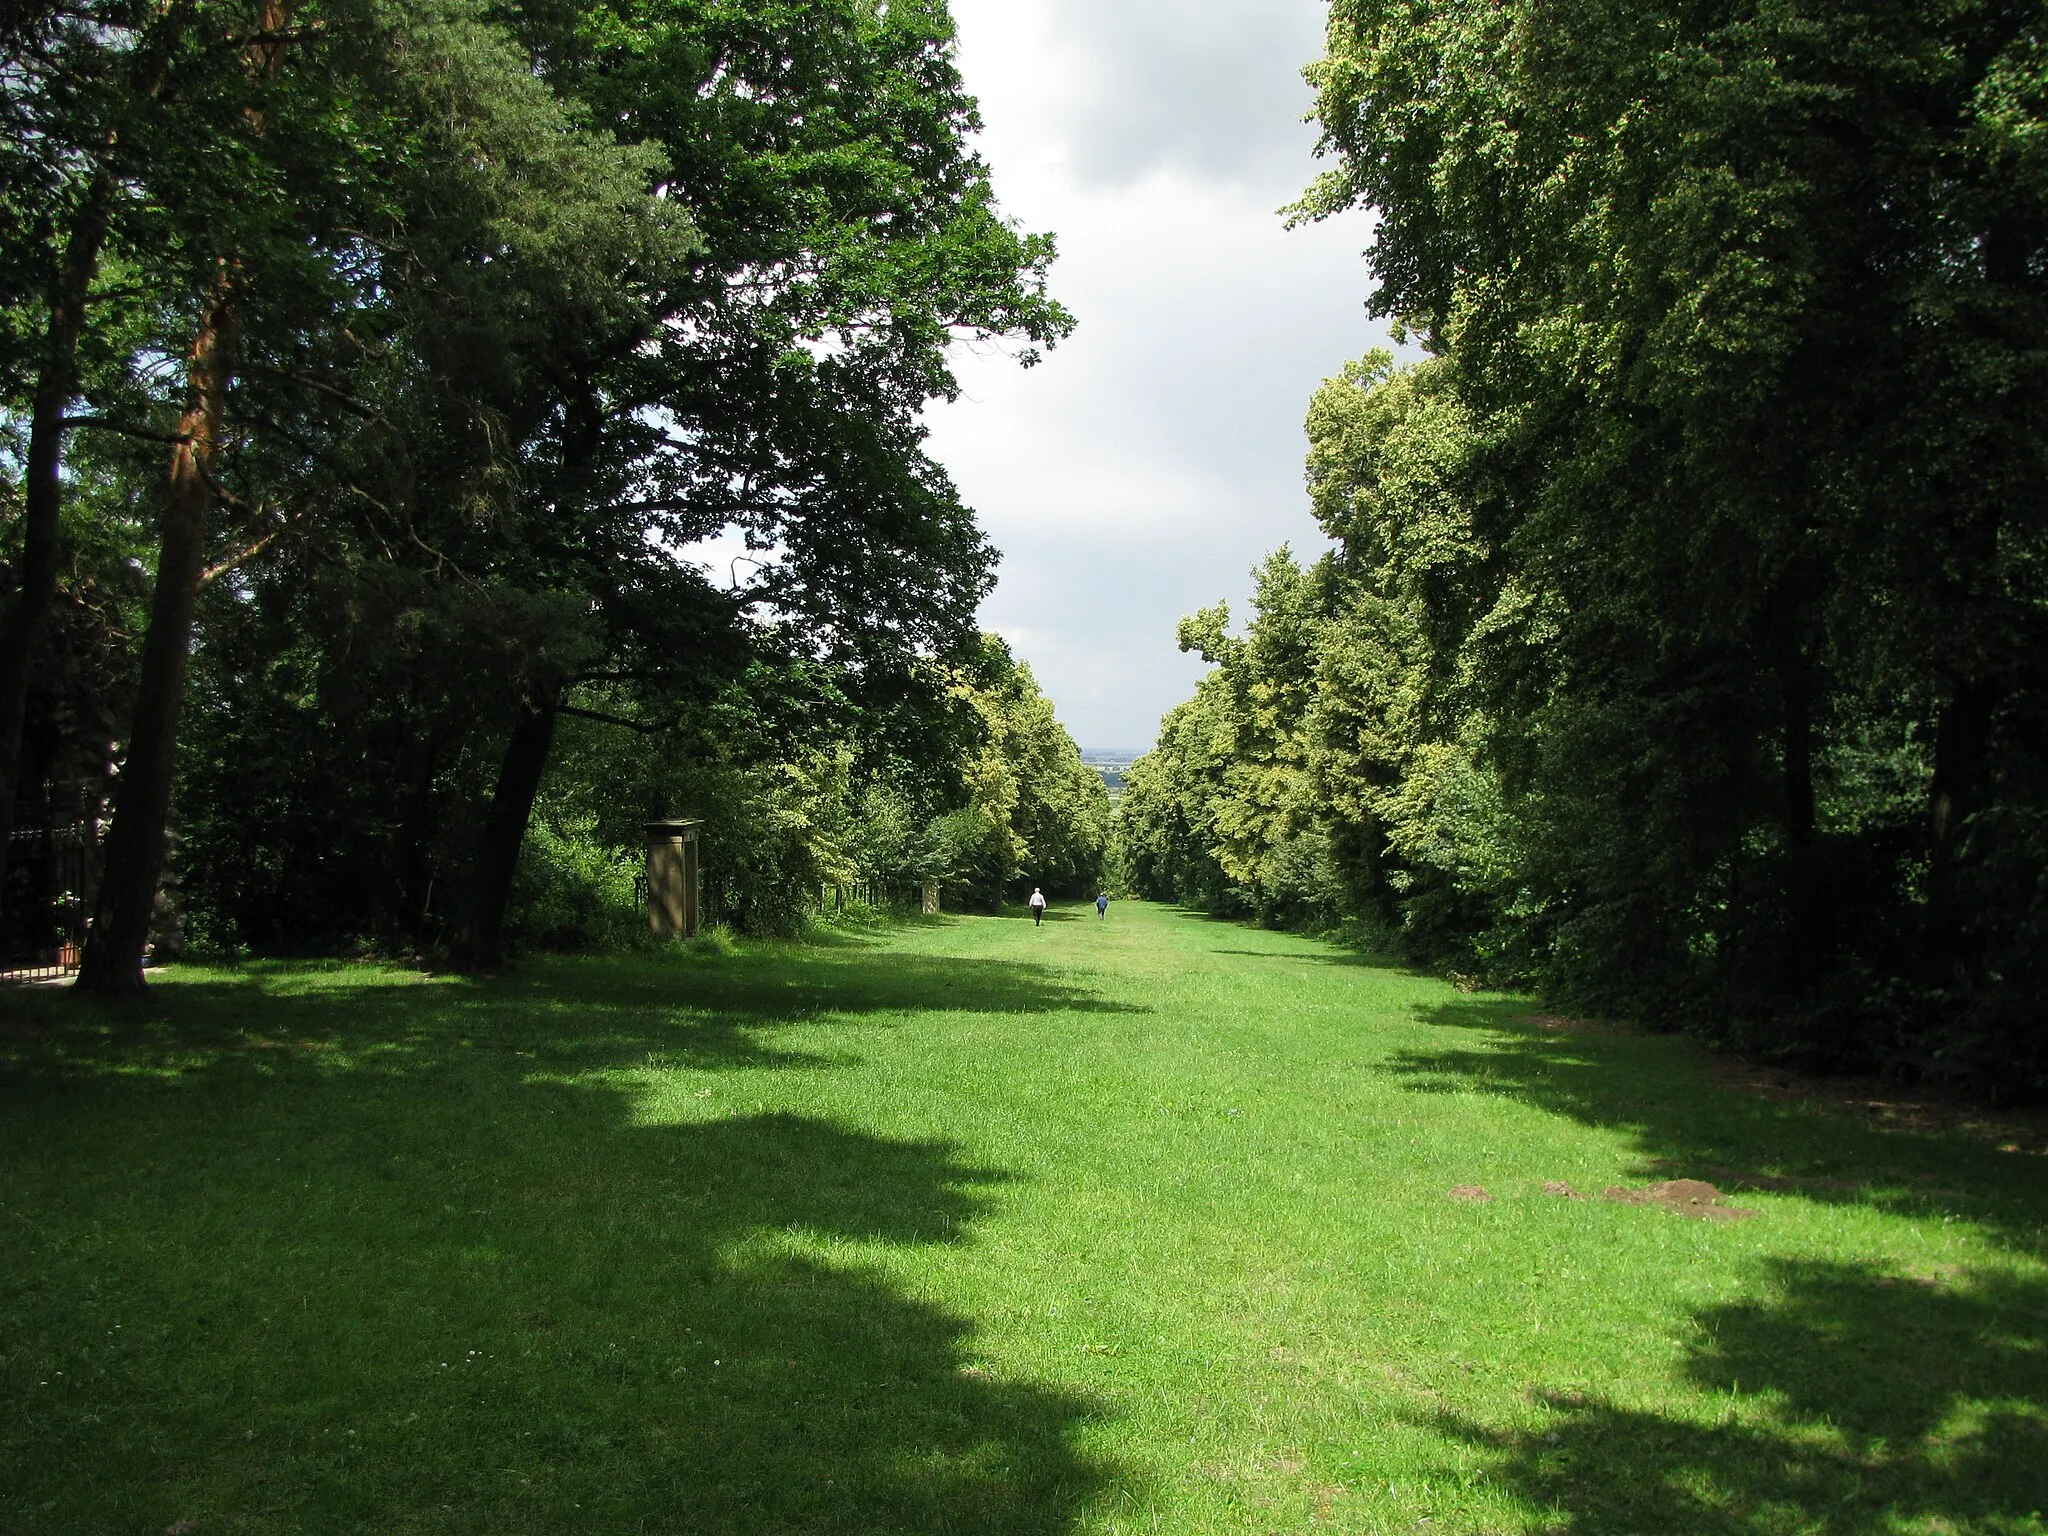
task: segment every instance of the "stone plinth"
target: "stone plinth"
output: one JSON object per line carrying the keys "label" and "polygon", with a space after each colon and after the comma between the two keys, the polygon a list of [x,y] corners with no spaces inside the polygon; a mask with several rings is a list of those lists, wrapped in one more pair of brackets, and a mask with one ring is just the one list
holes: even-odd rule
{"label": "stone plinth", "polygon": [[700,926],[699,820],[681,819],[646,823],[646,877],[650,931],[658,938],[685,939],[697,936]]}

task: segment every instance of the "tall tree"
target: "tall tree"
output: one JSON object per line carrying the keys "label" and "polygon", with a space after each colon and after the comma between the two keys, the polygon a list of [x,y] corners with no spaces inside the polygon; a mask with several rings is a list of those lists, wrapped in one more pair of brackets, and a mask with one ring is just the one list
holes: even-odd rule
{"label": "tall tree", "polygon": [[[519,21],[552,81],[617,133],[661,144],[674,168],[657,190],[690,206],[706,243],[687,280],[648,291],[646,321],[563,353],[557,379],[572,408],[538,448],[538,489],[561,536],[555,580],[606,569],[590,550],[684,545],[736,524],[765,556],[742,598],[755,611],[802,622],[816,656],[888,686],[915,651],[951,652],[972,643],[974,609],[988,588],[991,554],[945,474],[921,452],[923,406],[955,390],[945,350],[959,333],[1019,336],[1031,347],[1056,341],[1072,322],[1043,292],[1051,241],[1018,233],[997,215],[986,169],[967,144],[977,120],[951,60],[952,27],[942,3],[733,5],[666,0],[620,12],[526,6]],[[561,693],[541,686],[514,721],[454,950],[460,964],[494,964],[510,877],[545,764]],[[625,588],[599,582],[592,597],[616,616]]]}
{"label": "tall tree", "polygon": [[196,0],[175,0],[161,7],[122,3],[73,7],[23,7],[0,32],[11,66],[0,74],[0,116],[4,116],[6,297],[13,312],[40,317],[40,336],[28,346],[12,336],[6,393],[27,405],[27,441],[22,455],[21,544],[17,590],[0,626],[0,881],[4,876],[17,796],[28,688],[57,591],[62,538],[63,454],[81,384],[80,350],[101,264],[127,186],[179,137],[161,109],[166,83],[175,75],[189,94],[204,94],[210,61],[190,48],[198,18]]}
{"label": "tall tree", "polygon": [[[195,277],[189,395],[176,429],[151,618],[93,931],[79,984],[104,991],[137,988],[162,859],[194,614],[203,582],[270,542],[290,501],[300,522],[318,510],[330,541],[364,529],[360,501],[418,535],[417,496],[502,480],[513,465],[491,429],[524,398],[547,318],[583,324],[608,308],[621,269],[693,245],[686,217],[648,191],[653,155],[579,128],[518,48],[460,3],[405,11],[331,9],[317,29],[265,7],[252,31],[213,40],[241,49],[243,97],[215,115],[241,186],[206,185],[204,196],[171,208]],[[459,396],[469,427],[426,462],[380,405],[406,392]],[[221,507],[257,536],[246,550],[210,514]],[[365,437],[384,451],[372,474],[353,473],[368,459]],[[461,344],[483,351],[483,359],[446,367]]]}
{"label": "tall tree", "polygon": [[1519,607],[1492,628],[1543,642],[1495,648],[1489,750],[1525,820],[1527,900],[1555,915],[1547,974],[1557,988],[1609,1007],[1725,1018],[1786,1049],[1889,1051],[1928,1066],[1966,1054],[1942,1007],[2007,1013],[2008,965],[2040,923],[2035,897],[1991,902],[1980,875],[2048,866],[2036,833],[2048,531],[2048,206],[2038,168],[2047,83],[2034,5],[1870,3],[1828,9],[1337,1],[1317,82],[1330,171],[1301,206],[1306,217],[1372,205],[1375,310],[1405,322],[1435,355],[1472,432],[1469,523]]}

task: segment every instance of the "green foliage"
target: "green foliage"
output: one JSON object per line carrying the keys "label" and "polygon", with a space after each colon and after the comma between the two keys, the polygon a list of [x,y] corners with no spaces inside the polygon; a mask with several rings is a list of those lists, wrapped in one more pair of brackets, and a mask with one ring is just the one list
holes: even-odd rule
{"label": "green foliage", "polygon": [[1324,387],[1310,411],[1310,492],[1337,551],[1305,573],[1269,568],[1241,642],[1206,615],[1182,630],[1218,667],[1163,738],[1126,836],[1150,890],[1275,914],[1287,905],[1265,861],[1305,824],[1327,832],[1354,914],[1392,926],[1412,954],[1540,987],[1576,1005],[1703,1029],[1782,1057],[1972,1080],[1999,1093],[2048,1093],[2039,1014],[2048,710],[2048,182],[2038,174],[2048,88],[2034,14],[2022,6],[1885,4],[1827,9],[1337,1],[1316,83],[1330,170],[1296,210],[1304,218],[1372,207],[1374,306],[1426,349],[1416,366],[1375,355]]}
{"label": "green foliage", "polygon": [[1109,799],[1100,777],[1082,763],[1077,745],[1058,721],[1027,666],[1014,660],[1000,639],[985,635],[976,675],[956,686],[980,722],[982,742],[960,767],[966,803],[933,823],[924,866],[963,895],[970,905],[990,910],[1039,886],[1049,894],[1088,895],[1103,880],[1110,833]]}
{"label": "green foliage", "polygon": [[629,946],[646,934],[646,919],[634,892],[639,864],[626,853],[597,842],[590,822],[560,822],[543,814],[529,828],[522,850],[511,903],[511,937],[516,945],[559,951],[616,950]]}
{"label": "green foliage", "polygon": [[589,718],[565,718],[537,818],[587,836],[593,861],[638,859],[643,822],[680,815],[702,820],[700,850],[708,909],[743,934],[787,937],[801,933],[816,912],[821,889],[859,881],[907,903],[924,881],[940,881],[950,906],[995,906],[1034,885],[1078,895],[1100,879],[1108,835],[1107,795],[1024,668],[995,637],[985,637],[976,668],[954,674],[949,699],[962,718],[963,740],[937,763],[869,750],[880,733],[840,692],[831,671],[794,659],[778,670],[759,663],[699,714],[675,729],[641,735]]}
{"label": "green foliage", "polygon": [[[1,21],[11,64],[0,76],[0,460],[11,499],[46,358],[38,354],[66,244],[118,187],[89,289],[76,372],[87,418],[65,449],[65,529],[83,550],[95,516],[117,531],[75,569],[31,699],[29,773],[107,780],[120,763],[170,437],[189,403],[183,359],[208,316],[231,314],[233,375],[225,390],[177,802],[179,875],[196,929],[222,947],[434,949],[475,914],[480,873],[526,822],[547,739],[522,790],[508,771],[527,722],[560,720],[573,767],[547,781],[509,931],[525,943],[595,944],[617,928],[615,863],[637,848],[639,818],[699,810],[732,921],[753,932],[794,932],[822,883],[952,869],[932,822],[971,800],[959,768],[989,727],[948,681],[980,663],[974,620],[994,555],[922,438],[925,405],[954,391],[947,350],[962,336],[1010,336],[1029,362],[1073,325],[1045,288],[1054,246],[998,212],[943,3],[738,6],[693,0],[639,6],[296,0],[267,13],[257,0],[85,0]],[[1018,802],[1059,877],[1087,858],[1054,815],[1028,793]],[[760,557],[712,579],[690,546],[734,529]],[[123,603],[86,666],[71,617]],[[1003,750],[1036,752],[1033,724]],[[576,738],[609,729],[609,752]]]}

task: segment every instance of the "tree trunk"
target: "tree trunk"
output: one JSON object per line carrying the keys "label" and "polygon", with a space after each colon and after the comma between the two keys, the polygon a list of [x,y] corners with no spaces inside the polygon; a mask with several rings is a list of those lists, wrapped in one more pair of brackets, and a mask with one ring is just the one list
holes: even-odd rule
{"label": "tree trunk", "polygon": [[177,752],[177,735],[195,611],[203,576],[207,515],[214,498],[212,471],[238,339],[229,275],[224,266],[193,351],[190,371],[192,401],[179,425],[185,439],[174,447],[150,619],[144,642],[128,748],[116,789],[116,806],[106,848],[100,889],[77,986],[95,992],[132,993],[145,989],[142,967],[163,862]]}
{"label": "tree trunk", "polygon": [[78,390],[77,355],[87,299],[110,223],[113,178],[103,169],[94,175],[69,237],[62,267],[52,283],[45,345],[32,407],[31,432],[25,467],[23,537],[19,592],[0,639],[0,887],[4,885],[15,803],[20,790],[20,765],[28,688],[35,660],[57,592],[61,533],[61,463],[65,416]]}
{"label": "tree trunk", "polygon": [[[95,910],[77,983],[85,991],[137,994],[147,989],[142,969],[166,848],[171,797],[177,762],[177,736],[198,596],[204,581],[207,522],[218,484],[213,471],[241,334],[234,304],[234,263],[223,255],[189,364],[190,398],[173,451],[150,619],[143,646],[129,742],[119,781]],[[271,36],[250,46],[245,58],[265,78],[274,78],[283,64],[286,43]],[[290,24],[290,0],[263,0],[259,21],[266,33],[280,32]],[[252,107],[246,114],[259,135],[263,129],[262,110]],[[168,7],[164,15],[189,16],[190,4]]]}
{"label": "tree trunk", "polygon": [[1786,921],[1783,980],[1795,990],[1812,984],[1834,942],[1834,901],[1817,844],[1817,801],[1814,783],[1816,676],[1805,642],[1806,616],[1819,584],[1819,573],[1810,559],[1796,558],[1767,595],[1764,616],[1769,657],[1779,688],[1785,872]]}
{"label": "tree trunk", "polygon": [[398,928],[405,941],[416,949],[424,949],[428,941],[427,931],[435,874],[430,854],[434,829],[435,743],[431,738],[414,743],[407,755],[411,759],[410,789],[398,832]]}
{"label": "tree trunk", "polygon": [[451,946],[451,958],[458,969],[474,971],[501,965],[504,918],[523,838],[549,757],[557,717],[559,690],[549,690],[527,706],[508,743],[480,843],[471,892]]}
{"label": "tree trunk", "polygon": [[1785,833],[1788,847],[1796,851],[1812,845],[1817,827],[1816,799],[1813,781],[1814,743],[1814,670],[1804,642],[1805,615],[1818,587],[1818,575],[1810,560],[1797,558],[1767,593],[1763,614],[1766,648],[1779,686]]}
{"label": "tree trunk", "polygon": [[1937,719],[1934,761],[1929,803],[1932,867],[1937,878],[1944,876],[1952,864],[1964,820],[1975,808],[1987,764],[1992,718],[1999,700],[1999,689],[1981,682],[1958,684]]}

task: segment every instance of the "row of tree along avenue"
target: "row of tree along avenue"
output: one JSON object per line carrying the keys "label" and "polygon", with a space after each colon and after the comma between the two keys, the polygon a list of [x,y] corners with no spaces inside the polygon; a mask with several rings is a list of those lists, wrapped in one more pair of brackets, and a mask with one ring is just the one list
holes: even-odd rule
{"label": "row of tree along avenue", "polygon": [[787,928],[821,880],[945,878],[992,902],[1021,874],[1080,886],[1097,874],[1108,809],[1026,670],[974,628],[993,554],[922,441],[921,410],[954,390],[946,349],[959,336],[1007,337],[1028,362],[1072,325],[1044,288],[1052,245],[999,216],[955,67],[944,0],[562,0],[20,0],[0,20],[0,499],[9,587],[0,642],[0,852],[14,805],[81,782],[109,816],[81,985],[134,990],[150,943],[446,949],[459,964],[490,965],[512,940],[592,938],[631,905],[630,856],[644,818],[699,814],[733,922]]}
{"label": "row of tree along avenue", "polygon": [[1283,550],[1263,567],[1249,629],[1233,634],[1220,607],[1185,622],[1180,641],[1215,667],[1132,774],[1122,813],[1131,877],[1146,892],[1312,924],[1350,920],[1424,959],[1485,981],[1533,985],[1574,1006],[1701,1029],[1789,1059],[1971,1079],[2014,1094],[2048,1092],[2048,67],[2038,5],[1897,0],[1822,6],[1334,0],[1327,57],[1312,69],[1329,168],[1295,211],[1302,219],[1372,208],[1372,305],[1409,345],[1406,361],[1376,353],[1324,385],[1309,411],[1309,486],[1334,550],[1304,567]]}

